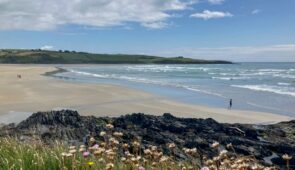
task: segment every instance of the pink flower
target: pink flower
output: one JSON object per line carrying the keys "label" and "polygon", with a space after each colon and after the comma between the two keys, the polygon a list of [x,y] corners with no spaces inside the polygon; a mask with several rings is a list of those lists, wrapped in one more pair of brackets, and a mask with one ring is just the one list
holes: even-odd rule
{"label": "pink flower", "polygon": [[140,166],[139,165],[138,170],[144,170],[146,169],[142,166]]}
{"label": "pink flower", "polygon": [[209,167],[205,166],[206,167],[202,167],[201,170],[210,170]]}
{"label": "pink flower", "polygon": [[86,158],[91,154],[87,151],[85,152],[83,152],[83,157]]}
{"label": "pink flower", "polygon": [[100,147],[98,146],[100,145],[96,144],[91,147],[94,149],[98,149]]}

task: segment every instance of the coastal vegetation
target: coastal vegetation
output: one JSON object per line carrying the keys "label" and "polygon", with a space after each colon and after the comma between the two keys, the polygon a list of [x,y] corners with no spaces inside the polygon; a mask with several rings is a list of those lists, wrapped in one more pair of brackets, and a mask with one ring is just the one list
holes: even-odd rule
{"label": "coastal vegetation", "polygon": [[47,169],[56,170],[60,169],[65,170],[75,169],[79,170],[86,169],[119,170],[231,170],[259,170],[290,169],[294,168],[294,121],[284,122],[272,125],[221,124],[211,119],[201,119],[177,118],[167,113],[162,116],[156,116],[140,114],[125,115],[117,118],[86,116],[80,116],[76,111],[66,110],[35,113],[25,120],[16,125],[10,124],[0,127],[0,169],[18,169],[29,170],[34,169],[43,170]]}
{"label": "coastal vegetation", "polygon": [[[211,158],[207,157],[201,157],[197,148],[181,148],[186,155],[186,159],[178,159],[175,154],[176,143],[166,143],[169,150],[166,156],[160,148],[152,145],[147,148],[142,149],[141,143],[139,139],[130,139],[129,143],[123,143],[121,139],[125,135],[121,132],[117,132],[113,130],[114,126],[111,124],[106,124],[106,131],[101,131],[99,134],[103,140],[97,140],[92,136],[86,144],[68,146],[60,142],[56,142],[50,146],[37,139],[29,142],[22,142],[14,138],[0,138],[0,169],[18,169],[29,170],[33,169],[44,170],[50,169],[51,170],[86,170],[88,169],[111,170],[195,170],[273,170],[278,169],[275,167],[270,167],[260,164],[254,155],[242,156],[235,153],[235,146],[230,143],[226,145],[226,148],[220,149],[220,145],[217,141],[211,144],[212,149],[218,151],[218,154]],[[282,157],[286,162],[286,166],[288,170],[290,169],[289,161],[293,158],[286,154]]]}
{"label": "coastal vegetation", "polygon": [[232,63],[228,61],[204,60],[186,58],[181,56],[170,58],[160,57],[156,56],[142,55],[118,54],[95,54],[83,52],[69,51],[67,50],[63,51],[61,50],[57,51],[39,50],[41,49],[33,50],[35,49],[30,50],[8,49],[0,50],[0,63],[15,64],[228,64]]}

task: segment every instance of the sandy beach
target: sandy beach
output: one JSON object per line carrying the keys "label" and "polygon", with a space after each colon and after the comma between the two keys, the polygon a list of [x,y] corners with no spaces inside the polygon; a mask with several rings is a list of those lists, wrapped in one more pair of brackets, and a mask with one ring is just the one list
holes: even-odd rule
{"label": "sandy beach", "polygon": [[[164,113],[171,113],[176,116],[181,117],[206,118],[213,118],[220,122],[235,123],[269,123],[289,120],[290,117],[269,113],[248,111],[232,110],[187,104],[174,101],[163,97],[124,87],[104,84],[96,84],[74,83],[47,76],[43,76],[44,73],[56,70],[55,66],[49,65],[0,65],[0,123],[5,123],[22,120],[33,112],[50,110],[55,109],[68,108],[76,110],[83,115],[108,116],[119,116],[124,114],[137,113],[139,112],[148,114],[161,115]],[[22,79],[17,78],[17,74],[22,74]]]}

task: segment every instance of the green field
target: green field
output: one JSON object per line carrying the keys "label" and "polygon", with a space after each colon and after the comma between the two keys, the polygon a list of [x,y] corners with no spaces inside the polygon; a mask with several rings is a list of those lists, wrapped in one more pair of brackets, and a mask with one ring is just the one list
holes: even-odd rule
{"label": "green field", "polygon": [[203,60],[180,57],[167,58],[163,57],[143,55],[116,54],[95,54],[82,52],[68,51],[55,51],[33,50],[6,49],[2,49],[0,52],[0,63],[15,64],[229,64],[232,62],[225,61]]}

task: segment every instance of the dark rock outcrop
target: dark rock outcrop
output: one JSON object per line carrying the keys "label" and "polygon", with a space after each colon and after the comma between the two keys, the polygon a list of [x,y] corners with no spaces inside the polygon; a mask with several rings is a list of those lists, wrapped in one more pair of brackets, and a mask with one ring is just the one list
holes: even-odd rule
{"label": "dark rock outcrop", "polygon": [[[176,154],[180,159],[184,157],[181,148],[186,147],[190,148],[195,147],[199,150],[201,155],[210,156],[216,155],[216,151],[209,146],[216,140],[221,144],[221,148],[226,146],[227,144],[232,143],[237,153],[244,155],[253,155],[259,160],[265,163],[273,162],[272,163],[279,166],[284,165],[281,156],[286,153],[295,157],[295,121],[284,122],[272,125],[254,125],[232,124],[225,124],[219,123],[212,119],[177,118],[166,112],[163,116],[153,116],[140,113],[113,118],[103,117],[99,118],[91,116],[80,116],[77,111],[63,110],[62,111],[40,112],[34,114],[27,119],[16,125],[11,124],[0,128],[0,136],[16,136],[22,139],[29,139],[38,136],[45,142],[49,143],[55,140],[61,140],[69,142],[83,142],[87,137],[92,136],[99,138],[99,133],[104,130],[107,123],[112,123],[115,127],[114,131],[119,131],[124,133],[123,142],[129,142],[136,138],[140,138],[143,146],[154,145],[160,146],[164,152],[168,152],[167,143],[173,142],[177,145]],[[294,158],[289,164],[295,165]]]}

